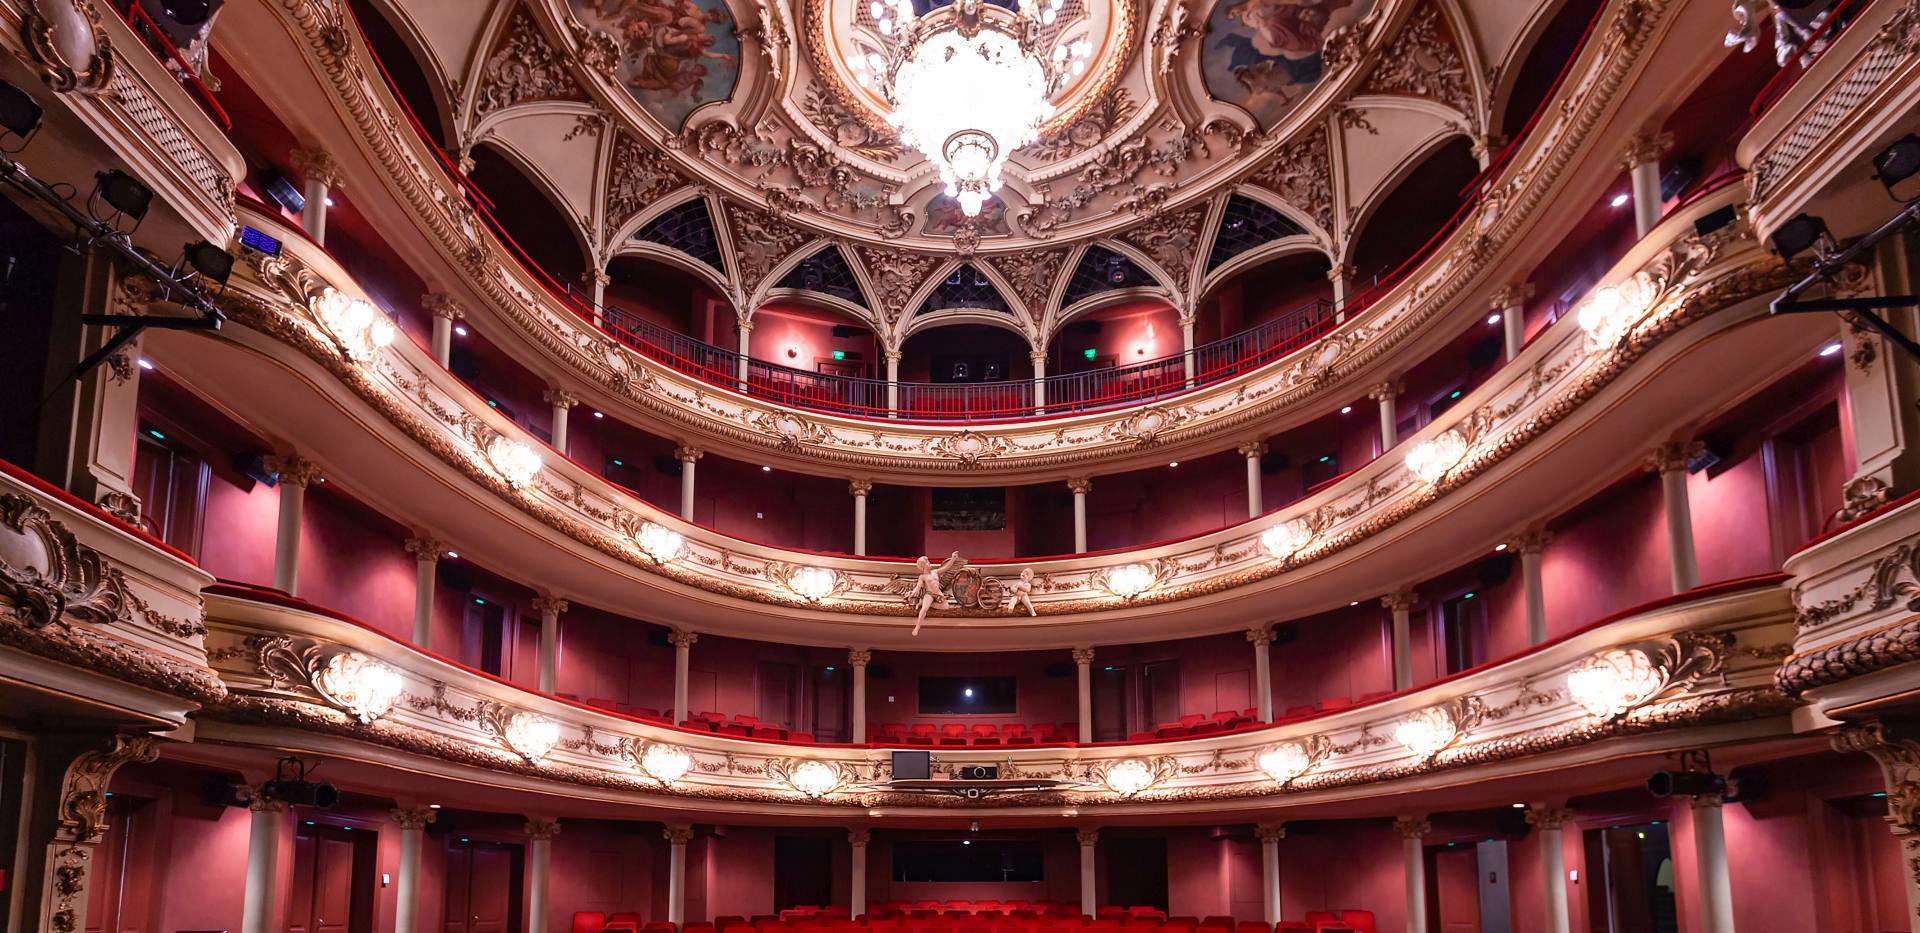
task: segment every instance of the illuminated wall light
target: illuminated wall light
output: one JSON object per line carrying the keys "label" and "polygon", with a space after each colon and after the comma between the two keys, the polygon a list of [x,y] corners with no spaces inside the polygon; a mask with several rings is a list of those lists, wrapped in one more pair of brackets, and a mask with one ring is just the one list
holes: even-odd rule
{"label": "illuminated wall light", "polygon": [[597,419],[604,419],[604,413],[599,411],[592,412],[592,416]]}
{"label": "illuminated wall light", "polygon": [[508,745],[530,762],[537,762],[544,758],[559,741],[559,724],[549,719],[527,711],[514,712],[504,728],[504,738]]}
{"label": "illuminated wall light", "polygon": [[166,435],[159,431],[154,429],[150,429],[146,432],[157,440],[167,440]]}
{"label": "illuminated wall light", "polygon": [[665,564],[680,556],[684,548],[684,537],[677,532],[653,522],[644,522],[635,536],[639,548],[658,564]]}
{"label": "illuminated wall light", "polygon": [[1432,758],[1451,744],[1458,735],[1458,728],[1451,713],[1440,707],[1429,707],[1412,713],[1395,728],[1395,738],[1407,750],[1423,760]]}
{"label": "illuminated wall light", "polygon": [[1261,536],[1261,543],[1273,558],[1283,560],[1290,558],[1308,546],[1313,537],[1313,530],[1303,522],[1296,520],[1281,523],[1268,528]]}
{"label": "illuminated wall light", "polygon": [[763,465],[761,469],[764,473],[769,473],[772,471],[772,467],[769,465]]}
{"label": "illuminated wall light", "polygon": [[816,567],[803,567],[793,572],[788,579],[788,586],[798,595],[810,602],[819,602],[833,593],[837,585],[838,574],[831,569]]}
{"label": "illuminated wall light", "polygon": [[643,771],[666,786],[671,786],[692,769],[693,762],[691,756],[682,748],[673,745],[656,743],[648,745],[642,754],[639,763]]}
{"label": "illuminated wall light", "polygon": [[362,298],[354,298],[332,288],[328,288],[312,300],[312,310],[325,327],[352,356],[361,356],[390,345],[398,333],[393,323],[370,302]]}
{"label": "illuminated wall light", "polygon": [[1466,442],[1457,431],[1448,431],[1436,437],[1415,445],[1408,453],[1405,462],[1409,470],[1425,483],[1435,485],[1465,456]]}
{"label": "illuminated wall light", "polygon": [[1102,778],[1108,789],[1124,797],[1132,797],[1151,787],[1156,781],[1152,769],[1141,759],[1125,759],[1112,765],[1103,772]]}
{"label": "illuminated wall light", "polygon": [[454,551],[448,551],[445,556],[450,559],[457,559],[460,555]]}
{"label": "illuminated wall light", "polygon": [[842,782],[838,773],[831,765],[817,760],[808,760],[795,765],[789,773],[789,782],[793,787],[809,797],[817,799],[831,793],[839,787]]}
{"label": "illuminated wall light", "polygon": [[1273,780],[1285,786],[1312,767],[1312,758],[1305,745],[1298,742],[1288,742],[1263,751],[1258,758],[1258,766]]}
{"label": "illuminated wall light", "polygon": [[504,436],[496,436],[487,448],[487,458],[494,468],[510,486],[523,486],[531,482],[543,466],[542,458],[531,446]]}
{"label": "illuminated wall light", "polygon": [[1113,569],[1107,575],[1107,585],[1111,592],[1124,599],[1130,600],[1142,594],[1152,587],[1155,582],[1155,575],[1151,569],[1141,564],[1128,564]]}
{"label": "illuminated wall light", "polygon": [[1631,648],[1606,650],[1582,660],[1567,675],[1567,694],[1592,716],[1608,720],[1617,718],[1653,698],[1666,684],[1666,674],[1644,650]]}
{"label": "illuminated wall light", "polygon": [[344,652],[331,656],[314,674],[314,686],[328,701],[341,708],[362,724],[370,723],[389,712],[404,688],[400,671],[358,652]]}

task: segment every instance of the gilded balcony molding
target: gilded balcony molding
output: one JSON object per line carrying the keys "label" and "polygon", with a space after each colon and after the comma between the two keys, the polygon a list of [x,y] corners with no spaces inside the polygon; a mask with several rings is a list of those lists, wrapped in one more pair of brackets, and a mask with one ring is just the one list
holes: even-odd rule
{"label": "gilded balcony molding", "polygon": [[[1665,226],[1673,240],[1642,242],[1605,281],[1630,295],[1631,315],[1609,324],[1609,343],[1599,344],[1571,315],[1534,340],[1524,355],[1407,443],[1413,451],[1427,438],[1445,437],[1458,442],[1458,460],[1432,484],[1418,477],[1398,455],[1375,460],[1328,489],[1270,516],[1183,542],[1116,555],[1034,562],[1033,604],[1040,619],[1173,602],[1220,593],[1310,565],[1383,533],[1486,472],[1571,415],[1666,340],[1693,324],[1782,287],[1794,276],[1787,266],[1758,248],[1742,223],[1703,236],[1692,232],[1686,215]],[[773,605],[879,618],[913,615],[903,595],[913,579],[910,568],[895,562],[803,554],[731,539],[685,523],[557,457],[523,486],[508,484],[488,455],[500,437],[539,444],[439,368],[411,341],[401,341],[361,361],[340,355],[312,308],[315,296],[330,286],[291,251],[279,257],[252,257],[230,286],[228,308],[234,323],[252,327],[316,362],[442,462],[554,530],[640,570],[724,595]],[[685,538],[682,556],[664,564],[641,553],[635,536],[648,522],[672,529]],[[1293,520],[1312,531],[1305,543],[1281,561],[1266,551],[1260,538],[1269,526]],[[820,567],[833,578],[828,593],[807,595],[791,584],[800,568]],[[1115,570],[1142,567],[1146,587],[1123,593],[1114,587]],[[989,608],[935,610],[934,617],[975,618],[1000,615]],[[1021,567],[1005,564],[1003,587]]]}
{"label": "gilded balcony molding", "polygon": [[1779,671],[1778,686],[1788,693],[1806,696],[1823,707],[1843,708],[1873,699],[1872,675],[1920,660],[1920,503],[1907,502],[1849,525],[1788,558],[1783,569],[1792,574],[1797,633],[1793,653]]}
{"label": "gilded balcony molding", "polygon": [[[1598,760],[1617,754],[1607,740],[1632,738],[1633,754],[1789,733],[1784,715],[1796,705],[1772,685],[1792,632],[1791,602],[1775,578],[1707,591],[1628,615],[1490,668],[1367,706],[1283,726],[1213,737],[1122,746],[934,750],[934,773],[947,776],[967,764],[997,764],[1003,776],[1068,782],[1064,789],[967,800],[958,796],[922,797],[867,785],[887,779],[886,748],[776,743],[694,732],[617,716],[496,681],[421,653],[353,622],[229,586],[207,593],[212,656],[229,693],[219,706],[198,715],[203,736],[222,742],[270,741],[280,748],[323,742],[329,756],[392,761],[371,745],[440,760],[421,764],[430,770],[470,766],[613,792],[628,802],[716,809],[790,807],[849,809],[1079,808],[1082,815],[1139,804],[1194,812],[1388,794],[1436,780],[1475,780],[1507,773],[1522,759],[1545,755]],[[313,687],[309,677],[284,675],[286,657],[363,656],[399,672],[390,712],[365,720]],[[1660,660],[1670,644],[1687,644],[1690,661],[1656,660],[1659,684],[1614,715],[1593,714],[1567,676],[1601,654],[1632,650]],[[557,725],[549,750],[532,757],[513,749],[494,722],[511,717],[534,717]],[[1395,739],[1405,723],[1447,709],[1457,732],[1438,750],[1414,749]],[[647,777],[636,764],[650,746],[669,746],[685,754],[686,772],[670,782]],[[1276,749],[1303,748],[1286,774],[1274,775]]]}
{"label": "gilded balcony molding", "polygon": [[368,154],[453,269],[445,278],[468,287],[484,306],[568,375],[566,381],[610,396],[602,410],[636,412],[669,437],[693,433],[743,456],[775,449],[826,472],[854,471],[884,481],[998,484],[1045,478],[1097,464],[1104,470],[1123,469],[1129,457],[1163,458],[1169,450],[1212,443],[1313,404],[1355,394],[1354,381],[1428,331],[1436,319],[1481,304],[1468,291],[1495,280],[1500,259],[1554,201],[1565,171],[1587,147],[1673,6],[1630,1],[1609,14],[1598,41],[1565,85],[1563,103],[1529,139],[1487,199],[1420,272],[1318,344],[1245,376],[1161,403],[1055,420],[988,426],[904,425],[793,411],[700,381],[632,353],[551,300],[483,229],[456,189],[430,169],[434,160],[398,119],[336,9],[306,0],[282,0],[276,9],[315,64],[361,135]]}

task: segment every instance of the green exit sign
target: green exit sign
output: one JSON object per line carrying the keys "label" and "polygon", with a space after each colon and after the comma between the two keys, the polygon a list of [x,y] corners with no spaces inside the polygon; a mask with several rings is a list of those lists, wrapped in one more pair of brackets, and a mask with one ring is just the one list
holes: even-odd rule
{"label": "green exit sign", "polygon": [[845,359],[847,353],[843,350],[832,350],[832,358],[837,361],[841,361]]}
{"label": "green exit sign", "polygon": [[1097,349],[1089,347],[1082,352],[1086,360],[1093,360],[1097,359]]}

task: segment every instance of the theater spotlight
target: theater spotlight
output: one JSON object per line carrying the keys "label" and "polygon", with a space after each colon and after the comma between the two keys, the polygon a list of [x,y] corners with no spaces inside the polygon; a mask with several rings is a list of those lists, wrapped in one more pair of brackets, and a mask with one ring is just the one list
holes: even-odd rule
{"label": "theater spotlight", "polygon": [[1903,195],[1896,187],[1920,173],[1920,135],[1908,133],[1874,156],[1872,162],[1876,177],[1896,200],[1908,201],[1920,196],[1920,190],[1909,190]]}
{"label": "theater spotlight", "polygon": [[117,213],[138,222],[144,217],[153,197],[152,190],[128,173],[117,169],[97,173],[96,200],[103,201]]}
{"label": "theater spotlight", "polygon": [[223,285],[227,282],[235,260],[231,253],[202,239],[190,244],[185,248],[184,259],[189,266],[201,275],[213,281]]}
{"label": "theater spotlight", "polygon": [[1675,771],[1661,770],[1653,773],[1647,780],[1647,790],[1656,797],[1686,796],[1693,797],[1726,793],[1727,783],[1724,777],[1709,771]]}
{"label": "theater spotlight", "polygon": [[1821,218],[1804,213],[1800,213],[1781,224],[1772,234],[1770,238],[1776,251],[1782,258],[1790,259],[1823,241],[1831,241],[1826,224]]}
{"label": "theater spotlight", "polygon": [[308,768],[306,762],[290,757],[277,762],[276,778],[259,786],[261,795],[270,800],[277,800],[290,804],[328,809],[339,803],[340,795],[336,787],[330,783],[310,781],[307,776]]}
{"label": "theater spotlight", "polygon": [[29,94],[10,83],[0,82],[0,130],[23,139],[28,137],[39,127],[43,114],[43,109]]}

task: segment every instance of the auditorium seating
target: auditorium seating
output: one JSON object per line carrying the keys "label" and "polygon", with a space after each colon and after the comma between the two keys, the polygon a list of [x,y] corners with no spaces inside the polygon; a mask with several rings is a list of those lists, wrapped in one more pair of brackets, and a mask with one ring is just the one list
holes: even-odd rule
{"label": "auditorium seating", "polygon": [[912,746],[967,747],[994,747],[1070,743],[1078,740],[1077,723],[998,724],[990,723],[915,723],[910,725],[894,722],[870,725],[867,739],[871,744]]}
{"label": "auditorium seating", "polygon": [[1309,911],[1303,921],[1283,921],[1276,927],[1257,921],[1240,921],[1228,916],[1170,916],[1151,906],[1102,906],[1095,917],[1083,916],[1077,903],[982,900],[919,900],[874,903],[863,917],[851,919],[845,906],[802,906],[781,911],[778,916],[720,916],[709,922],[690,922],[678,931],[671,922],[643,922],[636,913],[575,912],[570,933],[794,933],[798,931],[833,933],[1378,933],[1372,912],[1364,910]]}

